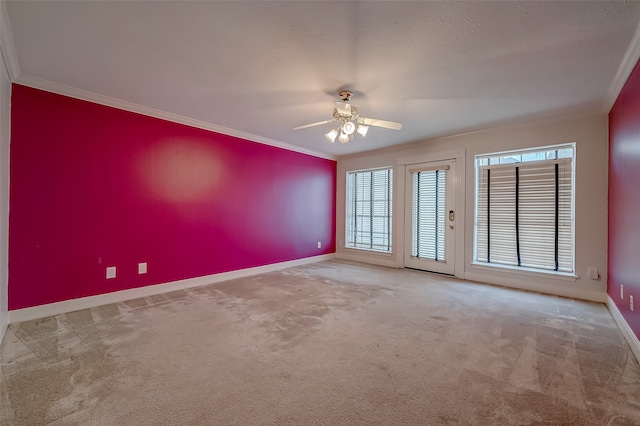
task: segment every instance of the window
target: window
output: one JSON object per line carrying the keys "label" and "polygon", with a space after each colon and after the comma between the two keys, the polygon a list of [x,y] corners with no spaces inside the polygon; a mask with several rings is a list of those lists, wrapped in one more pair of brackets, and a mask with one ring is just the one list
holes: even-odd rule
{"label": "window", "polygon": [[505,266],[526,269],[567,273],[574,273],[574,162],[575,146],[571,144],[527,150],[476,156],[476,201],[475,224],[475,250],[474,261],[480,264]]}
{"label": "window", "polygon": [[346,218],[346,247],[386,252],[391,252],[392,184],[392,168],[351,172],[347,173],[346,203],[347,207]]}

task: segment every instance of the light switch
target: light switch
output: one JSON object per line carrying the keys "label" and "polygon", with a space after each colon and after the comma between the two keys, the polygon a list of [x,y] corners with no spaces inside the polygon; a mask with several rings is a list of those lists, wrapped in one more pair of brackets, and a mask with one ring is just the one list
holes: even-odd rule
{"label": "light switch", "polygon": [[146,274],[147,272],[147,263],[145,262],[143,263],[138,263],[138,274]]}

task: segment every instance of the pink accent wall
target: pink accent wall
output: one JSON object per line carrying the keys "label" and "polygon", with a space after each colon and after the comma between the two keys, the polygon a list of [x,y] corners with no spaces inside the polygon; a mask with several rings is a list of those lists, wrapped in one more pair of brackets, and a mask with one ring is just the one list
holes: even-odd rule
{"label": "pink accent wall", "polygon": [[[12,98],[12,123],[9,256],[9,309],[13,310],[82,297],[286,261],[335,252],[335,218],[336,162],[63,96],[14,84]],[[106,280],[106,266],[117,266],[117,278]],[[137,262],[148,262],[148,274],[137,275]]]}
{"label": "pink accent wall", "polygon": [[[609,188],[608,215],[609,219],[608,236],[608,293],[636,335],[640,339],[640,69],[637,64],[635,69],[626,83],[609,115]],[[634,312],[630,311],[629,300],[631,294],[634,298]],[[620,285],[624,285],[624,301],[620,297]]]}

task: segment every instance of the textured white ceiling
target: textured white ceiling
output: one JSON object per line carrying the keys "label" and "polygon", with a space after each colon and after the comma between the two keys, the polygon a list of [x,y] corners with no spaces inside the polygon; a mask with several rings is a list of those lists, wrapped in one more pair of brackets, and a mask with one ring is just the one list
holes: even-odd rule
{"label": "textured white ceiling", "polygon": [[[22,80],[35,78],[126,101],[333,156],[338,156],[520,121],[561,115],[607,112],[611,102],[606,97],[640,21],[640,2],[406,2],[330,1],[100,2],[23,1],[6,3]],[[355,91],[353,101],[362,116],[402,122],[405,127],[399,131],[371,127],[366,139],[359,138],[344,145],[328,143],[323,136],[331,124],[292,132],[292,127],[331,118],[333,103],[342,87]]]}

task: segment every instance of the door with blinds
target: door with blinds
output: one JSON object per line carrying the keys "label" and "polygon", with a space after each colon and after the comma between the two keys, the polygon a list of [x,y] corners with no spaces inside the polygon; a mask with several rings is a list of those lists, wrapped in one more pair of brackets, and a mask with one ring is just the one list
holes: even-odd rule
{"label": "door with blinds", "polygon": [[450,160],[445,162],[428,163],[408,165],[406,171],[405,243],[404,260],[404,266],[429,271],[454,275],[454,268],[456,219],[455,204],[455,161]]}

